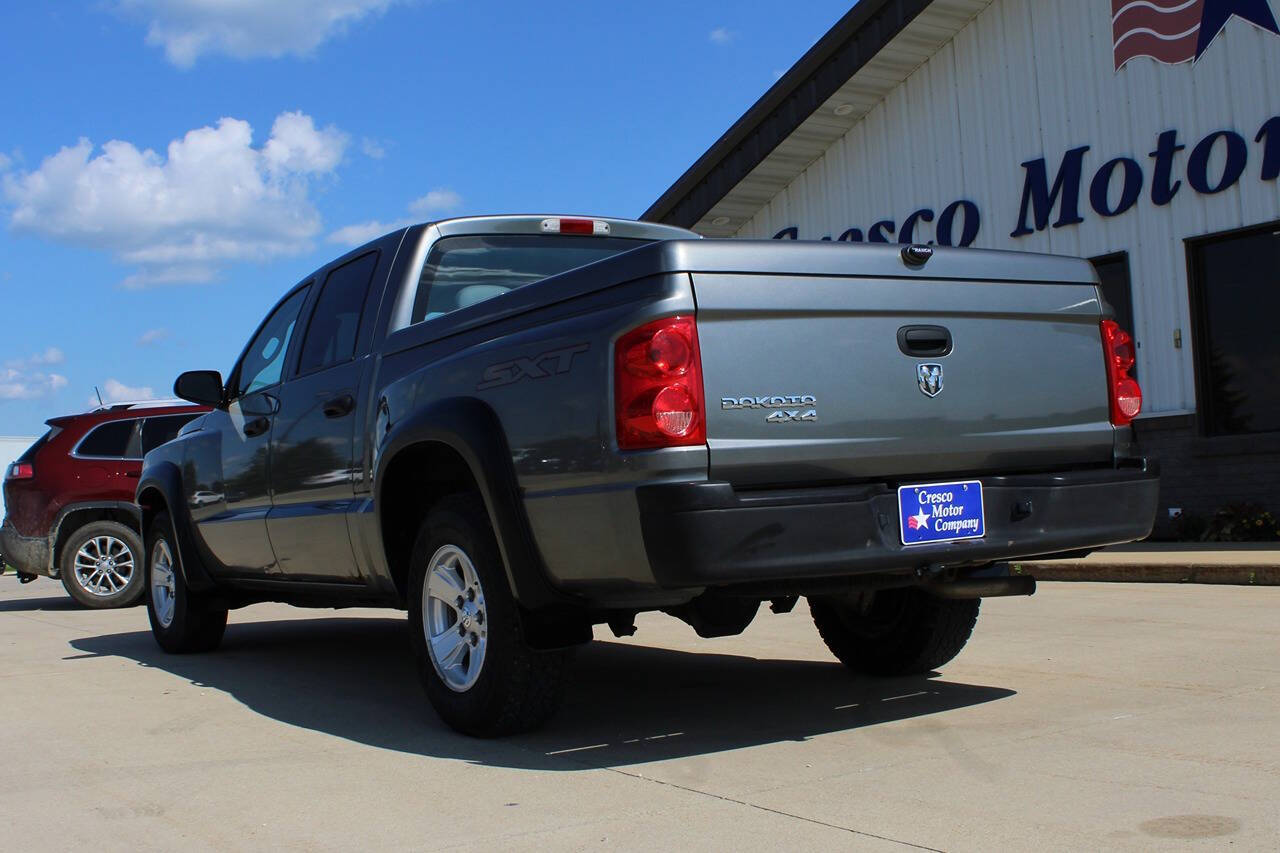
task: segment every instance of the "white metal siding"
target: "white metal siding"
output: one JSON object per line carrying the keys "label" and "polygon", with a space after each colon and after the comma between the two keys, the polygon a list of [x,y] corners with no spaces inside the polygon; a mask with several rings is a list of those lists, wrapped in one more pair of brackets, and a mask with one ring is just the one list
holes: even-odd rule
{"label": "white metal siding", "polygon": [[[10,464],[14,461],[35,441],[35,437],[10,437],[0,436],[0,479]],[[4,514],[4,506],[3,491],[0,489],[0,519]]]}
{"label": "white metal siding", "polygon": [[[1123,250],[1129,251],[1139,360],[1148,412],[1190,411],[1195,404],[1184,238],[1280,219],[1280,185],[1260,180],[1261,147],[1252,140],[1265,119],[1280,114],[1280,39],[1235,18],[1197,63],[1167,66],[1139,57],[1117,72],[1112,69],[1111,3],[1103,0],[996,0],[743,225],[736,236],[764,238],[796,225],[802,239],[834,238],[850,226],[865,230],[878,219],[902,220],[919,207],[939,212],[954,199],[977,202],[984,218],[976,246],[1092,256]],[[1086,222],[1014,239],[1025,174],[1020,163],[1044,156],[1051,183],[1065,151],[1090,144],[1084,163],[1080,210]],[[1200,196],[1187,184],[1185,170],[1192,147],[1207,134],[1224,128],[1238,131],[1249,144],[1248,168],[1234,187],[1216,195]],[[1124,155],[1141,163],[1146,181],[1136,207],[1112,219],[1099,216],[1089,207],[1088,184],[1101,164]],[[1186,149],[1175,157],[1174,174],[1184,185],[1169,205],[1157,208],[1150,200],[1154,161],[1149,156],[1161,132],[1176,128]],[[934,223],[919,225],[916,241],[932,240]],[[1183,349],[1173,348],[1174,329],[1182,330]],[[1221,163],[1211,161],[1210,175],[1220,174]]]}

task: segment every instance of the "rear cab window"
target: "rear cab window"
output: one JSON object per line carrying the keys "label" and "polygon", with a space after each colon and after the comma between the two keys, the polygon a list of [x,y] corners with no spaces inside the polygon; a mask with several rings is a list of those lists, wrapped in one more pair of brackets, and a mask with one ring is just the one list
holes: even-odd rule
{"label": "rear cab window", "polygon": [[519,287],[575,269],[636,248],[651,241],[642,239],[568,235],[514,234],[442,237],[432,247],[419,279],[410,322],[414,324],[441,316],[503,294]]}
{"label": "rear cab window", "polygon": [[360,324],[368,290],[379,260],[379,253],[374,250],[333,270],[326,278],[318,298],[304,338],[297,373],[302,375],[350,360],[354,355]]}

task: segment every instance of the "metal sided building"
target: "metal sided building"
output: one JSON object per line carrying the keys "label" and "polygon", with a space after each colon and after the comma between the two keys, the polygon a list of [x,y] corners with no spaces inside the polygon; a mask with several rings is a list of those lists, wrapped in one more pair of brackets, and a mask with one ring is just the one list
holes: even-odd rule
{"label": "metal sided building", "polygon": [[1145,393],[1145,411],[1135,426],[1143,448],[1164,464],[1161,525],[1178,509],[1207,516],[1234,502],[1252,502],[1280,512],[1280,35],[1272,0],[861,0],[644,214],[644,218],[692,228],[707,236],[924,243],[1068,254],[1093,259],[1108,300],[1138,341],[1137,372]]}

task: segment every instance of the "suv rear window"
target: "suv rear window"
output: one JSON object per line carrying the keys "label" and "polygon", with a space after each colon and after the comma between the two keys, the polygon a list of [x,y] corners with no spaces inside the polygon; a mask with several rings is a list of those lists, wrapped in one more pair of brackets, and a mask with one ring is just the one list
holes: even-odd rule
{"label": "suv rear window", "polygon": [[123,419],[100,424],[89,432],[81,441],[75,451],[75,455],[85,457],[116,458],[141,458],[140,447],[136,434],[137,419]]}
{"label": "suv rear window", "polygon": [[650,241],[632,239],[570,235],[506,234],[450,237],[441,239],[433,246],[421,274],[411,319],[412,324],[434,318],[502,294],[519,287],[637,248]]}

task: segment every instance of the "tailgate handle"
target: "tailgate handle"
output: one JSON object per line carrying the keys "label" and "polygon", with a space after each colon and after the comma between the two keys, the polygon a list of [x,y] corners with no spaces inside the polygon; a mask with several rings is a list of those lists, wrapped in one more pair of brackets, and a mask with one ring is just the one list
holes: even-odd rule
{"label": "tailgate handle", "polygon": [[950,331],[943,326],[925,325],[916,325],[899,328],[897,335],[898,345],[903,353],[912,357],[939,357],[947,355],[952,351],[952,339]]}

